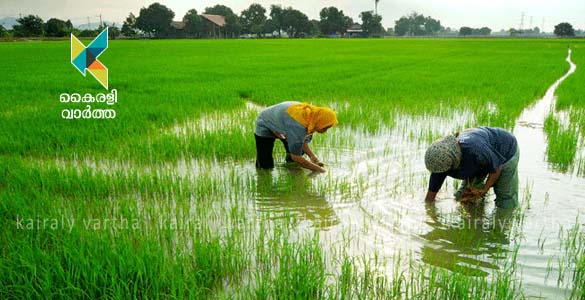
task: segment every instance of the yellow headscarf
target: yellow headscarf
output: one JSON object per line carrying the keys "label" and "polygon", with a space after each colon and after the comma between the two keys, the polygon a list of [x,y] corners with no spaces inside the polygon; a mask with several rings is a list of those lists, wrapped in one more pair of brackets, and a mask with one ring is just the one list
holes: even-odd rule
{"label": "yellow headscarf", "polygon": [[320,131],[328,127],[334,126],[338,124],[336,113],[332,110],[328,108],[324,107],[319,107],[306,103],[301,103],[297,104],[294,104],[288,107],[286,111],[292,118],[300,123],[307,128],[308,134],[312,134],[316,131]]}

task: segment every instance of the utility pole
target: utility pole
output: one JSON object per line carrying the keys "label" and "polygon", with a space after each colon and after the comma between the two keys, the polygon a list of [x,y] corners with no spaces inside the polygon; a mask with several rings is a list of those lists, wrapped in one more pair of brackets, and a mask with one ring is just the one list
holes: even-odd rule
{"label": "utility pole", "polygon": [[91,30],[90,25],[90,19],[91,18],[87,17],[87,26],[88,30]]}
{"label": "utility pole", "polygon": [[533,16],[531,16],[530,19],[530,24],[529,29],[533,29],[532,25],[533,23]]}
{"label": "utility pole", "polygon": [[103,15],[99,14],[100,22],[100,26],[103,27],[102,16]]}
{"label": "utility pole", "polygon": [[523,30],[524,22],[524,18],[525,14],[523,11],[521,14],[520,26],[519,30],[521,31]]}

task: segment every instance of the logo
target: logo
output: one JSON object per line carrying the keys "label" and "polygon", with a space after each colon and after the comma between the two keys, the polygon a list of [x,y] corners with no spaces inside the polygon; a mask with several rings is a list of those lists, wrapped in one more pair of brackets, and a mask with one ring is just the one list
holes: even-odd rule
{"label": "logo", "polygon": [[80,73],[85,77],[86,75],[86,69],[104,88],[108,89],[108,69],[97,59],[108,47],[108,28],[106,27],[87,47],[71,33],[71,62]]}

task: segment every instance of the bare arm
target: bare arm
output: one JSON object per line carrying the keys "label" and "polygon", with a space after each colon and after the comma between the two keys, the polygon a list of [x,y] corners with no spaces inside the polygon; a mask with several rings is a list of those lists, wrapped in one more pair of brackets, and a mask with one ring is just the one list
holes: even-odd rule
{"label": "bare arm", "polygon": [[486,182],[482,190],[481,189],[482,195],[487,193],[489,189],[493,186],[500,176],[503,169],[501,165],[497,170],[496,172],[492,173],[489,174]]}
{"label": "bare arm", "polygon": [[431,173],[431,174],[429,178],[429,183],[426,196],[424,201],[430,202],[434,201],[438,192],[443,184],[444,181],[447,176],[446,173]]}
{"label": "bare arm", "polygon": [[308,143],[305,143],[303,146],[303,150],[309,157],[312,163],[322,167],[324,164],[319,161],[319,160],[310,148]]}
{"label": "bare arm", "polygon": [[484,196],[495,183],[497,181],[501,174],[502,170],[502,166],[500,166],[497,170],[496,172],[490,173],[489,174],[486,182],[483,188],[481,189],[474,189],[470,187],[471,191],[471,195],[478,197],[480,197]]}
{"label": "bare arm", "polygon": [[320,172],[326,172],[326,170],[320,166],[312,162],[307,160],[303,157],[300,155],[291,154],[291,158],[296,162],[302,167],[313,171]]}
{"label": "bare arm", "polygon": [[425,198],[425,201],[429,202],[433,202],[435,200],[437,193],[437,192],[428,191]]}

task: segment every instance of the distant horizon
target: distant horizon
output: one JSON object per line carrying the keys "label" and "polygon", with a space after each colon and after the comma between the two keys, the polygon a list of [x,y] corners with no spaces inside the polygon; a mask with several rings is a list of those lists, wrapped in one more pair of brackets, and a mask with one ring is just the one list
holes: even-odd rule
{"label": "distant horizon", "polygon": [[[76,23],[72,22],[74,27],[79,30],[84,30],[88,29],[91,30],[95,30],[99,28],[101,22],[90,22],[88,28],[87,23]],[[107,26],[114,25],[120,29],[123,23],[112,22],[107,20],[103,20],[103,23]],[[489,28],[492,29],[491,35],[497,35],[503,30],[506,32],[509,32],[509,29],[502,29],[497,30],[493,28]],[[554,33],[551,31],[541,31],[542,34],[548,34],[552,35]],[[452,31],[459,31],[460,28],[449,27]],[[9,31],[13,27],[4,25]],[[576,30],[580,30],[585,31],[585,29],[577,28],[573,28]],[[3,25],[1,21],[5,18],[0,18],[0,25]],[[353,21],[360,23],[358,19]],[[43,19],[45,23],[48,19]],[[383,29],[388,29],[388,26]],[[65,18],[64,21],[68,21]],[[528,28],[524,29],[528,31]],[[445,26],[446,28],[450,26]],[[179,20],[174,20],[177,21]]]}
{"label": "distant horizon", "polygon": [[[564,22],[571,23],[576,30],[585,30],[585,1],[571,0],[561,0],[551,8],[550,2],[540,0],[534,1],[523,0],[519,1],[492,0],[494,1],[479,0],[469,3],[458,0],[433,1],[429,0],[397,1],[382,1],[378,2],[378,13],[383,19],[382,24],[385,29],[392,27],[399,18],[414,12],[438,19],[443,27],[458,30],[463,26],[475,28],[488,27],[494,32],[511,29],[531,29],[538,27],[541,31],[552,32],[555,25]],[[320,5],[316,6],[314,1],[301,0],[273,1],[266,0],[254,1],[239,1],[235,0],[217,1],[202,0],[196,7],[179,0],[147,1],[142,0],[122,1],[109,0],[81,1],[63,1],[49,0],[39,4],[32,0],[5,0],[0,5],[0,25],[6,17],[18,18],[20,14],[25,15],[38,15],[45,21],[51,18],[70,20],[78,28],[85,28],[89,18],[90,27],[100,23],[100,14],[103,22],[114,23],[120,27],[127,16],[132,13],[138,17],[140,9],[156,2],[163,4],[175,13],[174,20],[180,21],[188,10],[194,8],[201,14],[208,7],[220,4],[230,7],[238,15],[252,3],[259,3],[266,9],[268,17],[271,4],[279,4],[285,7],[291,6],[306,14],[311,19],[319,19],[319,12],[323,7],[335,6],[351,17],[355,22],[361,23],[359,16],[360,12],[374,10],[374,1],[351,2],[347,0],[337,1],[319,1]]]}

